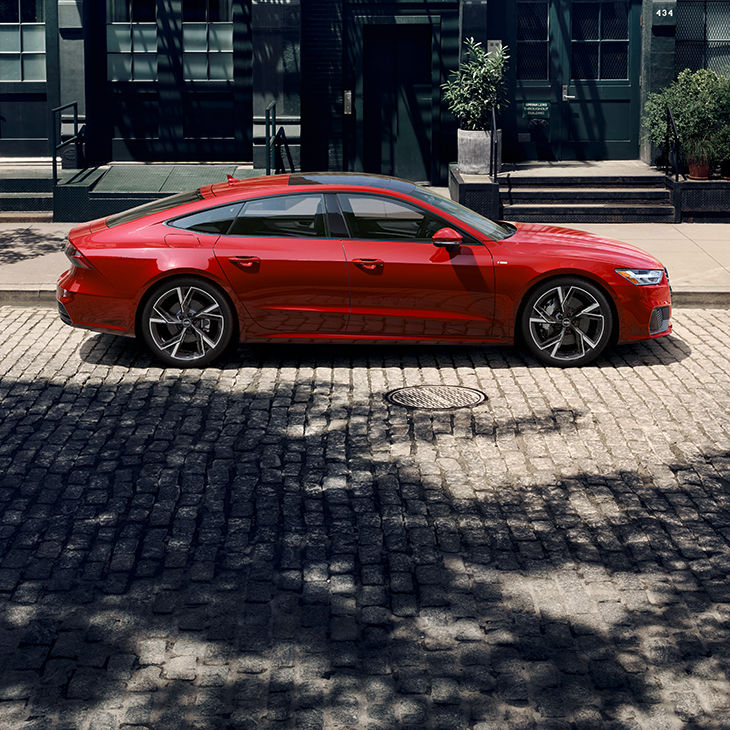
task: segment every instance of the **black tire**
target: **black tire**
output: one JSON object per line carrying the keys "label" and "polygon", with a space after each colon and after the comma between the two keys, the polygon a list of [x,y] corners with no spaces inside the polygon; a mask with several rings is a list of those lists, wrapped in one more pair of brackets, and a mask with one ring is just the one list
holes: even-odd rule
{"label": "black tire", "polygon": [[612,308],[605,294],[598,287],[583,279],[567,276],[545,281],[528,294],[520,319],[520,333],[526,347],[534,356],[547,365],[562,367],[572,367],[585,365],[599,356],[610,342],[614,324]]}
{"label": "black tire", "polygon": [[218,288],[203,279],[192,277],[181,277],[166,280],[155,286],[146,299],[140,316],[139,329],[147,346],[155,357],[168,365],[182,368],[207,366],[223,354],[231,342],[235,330],[233,313],[227,299]]}

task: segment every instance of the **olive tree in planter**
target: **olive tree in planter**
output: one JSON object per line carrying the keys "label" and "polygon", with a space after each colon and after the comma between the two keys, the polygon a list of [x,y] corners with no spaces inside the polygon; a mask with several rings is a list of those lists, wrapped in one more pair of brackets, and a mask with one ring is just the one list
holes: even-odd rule
{"label": "olive tree in planter", "polygon": [[685,159],[690,169],[690,177],[697,178],[708,177],[713,159],[714,134],[730,117],[730,81],[711,70],[701,69],[694,72],[685,68],[673,83],[658,92],[650,94],[645,105],[644,122],[646,133],[649,140],[659,146],[663,145],[667,132],[667,120],[666,107],[670,108],[676,124]]}
{"label": "olive tree in planter", "polygon": [[458,164],[461,172],[471,174],[487,174],[490,170],[491,144],[491,111],[499,108],[504,96],[504,72],[508,58],[506,46],[487,54],[481,43],[469,37],[465,42],[466,50],[458,70],[452,71],[452,77],[442,86],[448,107],[459,122],[458,137]]}

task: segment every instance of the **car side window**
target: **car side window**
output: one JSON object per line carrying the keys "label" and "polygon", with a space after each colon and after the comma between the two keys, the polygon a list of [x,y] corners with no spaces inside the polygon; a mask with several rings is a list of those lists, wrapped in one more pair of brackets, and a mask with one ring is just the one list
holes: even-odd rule
{"label": "car side window", "polygon": [[236,218],[243,203],[238,202],[234,204],[212,208],[201,211],[169,221],[169,225],[174,227],[192,231],[217,235],[223,235],[227,233],[231,225]]}
{"label": "car side window", "polygon": [[311,195],[300,194],[296,195],[285,195],[247,201],[229,233],[233,235],[282,237],[325,237],[327,233],[325,218],[325,210],[322,196],[318,194]]}
{"label": "car side window", "polygon": [[434,233],[448,224],[437,216],[423,209],[400,201],[373,195],[339,193],[338,198],[352,238],[378,240],[417,240],[430,241]]}

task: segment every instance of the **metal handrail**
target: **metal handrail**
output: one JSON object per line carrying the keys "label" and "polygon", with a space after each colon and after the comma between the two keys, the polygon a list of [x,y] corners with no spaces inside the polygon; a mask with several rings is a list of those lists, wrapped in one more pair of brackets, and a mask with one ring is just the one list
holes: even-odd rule
{"label": "metal handrail", "polygon": [[[666,118],[667,126],[664,143],[664,153],[666,161],[666,171],[668,175],[670,171],[670,166],[674,173],[675,182],[679,180],[681,153],[681,145],[675,120],[670,107],[666,104]],[[682,177],[686,180],[686,176],[682,170]],[[671,133],[671,144],[670,141],[670,131]]]}
{"label": "metal handrail", "polygon": [[494,107],[491,108],[491,128],[490,151],[490,162],[489,173],[493,180],[496,180],[499,169],[499,165],[498,161],[500,157],[500,150],[497,129],[496,111]]}
{"label": "metal handrail", "polygon": [[271,175],[272,161],[272,154],[274,150],[276,138],[276,101],[272,101],[267,106],[265,111],[266,119],[265,123],[266,163],[266,176]]}
{"label": "metal handrail", "polygon": [[[51,109],[52,168],[53,172],[53,185],[56,186],[58,181],[57,160],[56,154],[59,150],[72,143],[76,142],[80,139],[78,117],[78,102],[74,101]],[[74,126],[74,132],[73,136],[66,140],[58,143],[58,136],[60,132],[61,119],[59,115],[58,124],[56,115],[69,108],[73,108]]]}
{"label": "metal handrail", "polygon": [[[266,106],[265,115],[266,171],[266,176],[271,175],[272,166],[276,174],[285,172],[284,162],[281,150],[282,146],[286,154],[290,172],[294,173],[294,164],[284,128],[280,127],[277,132],[276,101],[272,101]],[[272,163],[272,155],[274,159]]]}

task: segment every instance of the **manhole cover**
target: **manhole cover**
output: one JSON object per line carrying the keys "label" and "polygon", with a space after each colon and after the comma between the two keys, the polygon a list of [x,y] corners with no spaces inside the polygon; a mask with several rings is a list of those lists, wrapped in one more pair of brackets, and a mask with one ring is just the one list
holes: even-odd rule
{"label": "manhole cover", "polygon": [[442,409],[449,409],[476,406],[486,400],[487,396],[480,391],[470,388],[459,386],[424,385],[400,388],[386,393],[386,399],[390,402],[404,407],[435,410]]}

